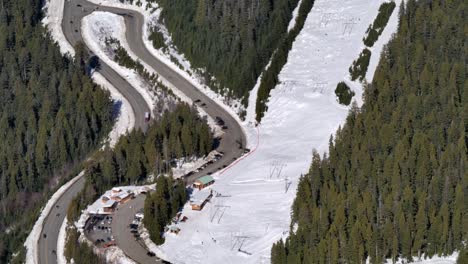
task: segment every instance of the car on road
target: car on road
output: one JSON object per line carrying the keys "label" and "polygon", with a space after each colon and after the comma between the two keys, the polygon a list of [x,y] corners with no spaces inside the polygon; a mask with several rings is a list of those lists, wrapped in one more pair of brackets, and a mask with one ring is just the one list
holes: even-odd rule
{"label": "car on road", "polygon": [[44,233],[43,236],[43,238],[46,238],[47,236],[48,235]]}
{"label": "car on road", "polygon": [[148,256],[152,257],[156,256],[154,255],[156,254],[150,251],[148,251],[147,254]]}
{"label": "car on road", "polygon": [[220,126],[224,126],[225,124],[224,120],[220,117],[218,116],[215,117],[216,124]]}
{"label": "car on road", "polygon": [[149,122],[151,118],[151,116],[149,112],[145,112],[145,117],[144,118],[145,122]]}
{"label": "car on road", "polygon": [[202,100],[198,99],[193,102],[197,103],[202,102],[200,101]]}

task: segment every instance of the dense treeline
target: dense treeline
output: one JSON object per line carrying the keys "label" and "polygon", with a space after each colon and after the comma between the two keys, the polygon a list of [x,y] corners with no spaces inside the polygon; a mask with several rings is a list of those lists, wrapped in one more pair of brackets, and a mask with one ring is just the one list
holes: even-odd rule
{"label": "dense treeline", "polygon": [[348,85],[344,82],[339,82],[335,90],[335,94],[337,95],[339,103],[345,105],[349,105],[351,102],[352,97],[355,95],[354,91],[352,91]]}
{"label": "dense treeline", "polygon": [[256,119],[259,123],[267,110],[267,104],[271,89],[272,91],[279,82],[278,76],[287,61],[288,55],[294,41],[302,29],[308,15],[314,4],[314,0],[303,0],[300,5],[298,15],[296,19],[294,27],[286,34],[286,37],[282,38],[280,43],[271,60],[270,66],[263,73],[258,91],[256,106]]}
{"label": "dense treeline", "polygon": [[159,49],[165,49],[167,48],[163,34],[161,33],[157,27],[153,27],[149,36],[149,40],[151,41],[154,48]]}
{"label": "dense treeline", "polygon": [[144,217],[143,222],[149,233],[152,241],[158,245],[165,243],[162,235],[165,230],[165,227],[170,223],[172,219],[188,200],[188,197],[184,182],[180,180],[175,181],[171,176],[169,177],[160,176],[156,180],[156,191],[153,193],[148,193],[145,200],[144,211]]}
{"label": "dense treeline", "polygon": [[175,164],[176,159],[195,157],[201,157],[209,153],[213,147],[213,138],[211,130],[206,121],[200,118],[195,109],[185,104],[178,104],[174,111],[163,113],[161,119],[149,126],[146,134],[140,131],[133,131],[119,140],[113,150],[108,148],[102,151],[96,159],[88,164],[86,172],[87,183],[82,193],[72,203],[69,209],[70,220],[76,220],[84,206],[91,203],[107,190],[115,186],[144,183],[149,174],[159,175],[164,174],[171,174],[171,169]]}
{"label": "dense treeline", "polygon": [[196,0],[191,1],[181,0],[153,0],[149,2],[157,2],[162,8],[161,17],[162,21],[167,27],[174,43],[195,68],[206,69],[205,81],[212,87],[222,93],[224,88],[230,88],[229,95],[239,98],[243,98],[246,105],[248,92],[253,88],[259,75],[268,62],[271,56],[283,39],[292,16],[293,9],[297,6],[298,0],[239,0],[235,1],[215,0]]}
{"label": "dense treeline", "polygon": [[353,62],[349,69],[350,77],[351,75],[351,80],[356,81],[354,80],[359,79],[359,81],[363,81],[366,75],[370,60],[371,55],[371,51],[369,49],[365,48],[364,49],[360,54],[357,60],[353,61]]}
{"label": "dense treeline", "polygon": [[91,246],[86,243],[80,243],[79,238],[80,234],[76,228],[71,225],[67,226],[67,234],[66,243],[64,251],[64,255],[69,263],[80,264],[91,264],[89,263],[97,264],[103,264],[107,263],[104,257],[95,253],[92,246]]}
{"label": "dense treeline", "polygon": [[[107,148],[95,155],[94,160],[89,161],[86,165],[86,180],[85,187],[71,202],[67,212],[67,217],[69,224],[77,221],[83,209],[93,202],[106,191],[113,187],[134,184],[148,183],[148,176],[152,174],[156,176],[157,191],[153,194],[149,194],[145,202],[145,218],[156,220],[145,222],[152,235],[153,241],[159,241],[160,236],[155,236],[162,224],[162,229],[188,199],[184,182],[172,180],[171,169],[175,164],[176,159],[198,157],[208,154],[213,149],[213,135],[205,119],[200,118],[195,108],[181,103],[171,112],[167,111],[162,114],[161,118],[151,124],[145,134],[140,131],[133,131],[122,137],[113,149]],[[68,232],[66,246],[66,255],[69,260],[73,258],[77,264],[82,263],[95,263],[92,257],[99,257],[92,252],[92,248],[80,242],[78,248],[74,248],[77,243],[78,235],[76,231]]]}
{"label": "dense treeline", "polygon": [[372,25],[370,25],[366,32],[366,36],[363,40],[364,44],[369,47],[372,47],[382,33],[386,26],[395,8],[396,4],[392,1],[393,2],[388,2],[382,3],[380,7],[379,8],[378,14],[374,21]]}
{"label": "dense treeline", "polygon": [[114,54],[113,58],[119,65],[133,70],[137,73],[149,84],[154,88],[152,89],[157,89],[162,91],[166,94],[173,95],[173,92],[161,83],[158,79],[157,75],[148,71],[139,60],[135,60],[130,56],[125,48],[121,46],[120,41],[116,39],[112,38],[106,38],[105,42],[112,50]]}
{"label": "dense treeline", "polygon": [[322,158],[315,152],[309,173],[301,178],[292,210],[292,228],[289,239],[274,244],[272,251],[272,263],[363,263],[368,259],[372,263],[381,263],[386,259],[405,258],[409,260],[424,256],[451,254],[454,250],[462,250],[462,258],[466,258],[463,242],[468,242],[468,190],[467,153],[468,87],[466,77],[466,32],[464,26],[466,1],[420,1],[410,0],[401,9],[398,33],[385,50],[372,83],[365,91],[365,102],[361,109],[353,107],[343,128],[338,130],[335,140],[330,140],[329,153]]}
{"label": "dense treeline", "polygon": [[12,252],[17,252],[22,248],[21,244],[37,215],[37,211],[49,192],[78,161],[86,156],[102,139],[112,125],[112,104],[108,93],[98,88],[85,74],[85,63],[87,56],[82,47],[77,47],[75,61],[62,57],[56,44],[52,42],[40,24],[42,1],[36,0],[3,0],[0,4],[0,184],[0,262],[4,263],[10,260]]}

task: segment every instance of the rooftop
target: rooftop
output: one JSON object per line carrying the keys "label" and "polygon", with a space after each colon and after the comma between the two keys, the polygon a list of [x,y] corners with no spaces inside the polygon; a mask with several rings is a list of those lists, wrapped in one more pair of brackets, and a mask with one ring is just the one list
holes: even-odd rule
{"label": "rooftop", "polygon": [[209,175],[205,175],[207,176],[203,176],[197,179],[196,181],[197,181],[203,184],[204,185],[208,184],[209,183],[214,181],[213,177]]}
{"label": "rooftop", "polygon": [[190,199],[190,204],[193,205],[199,205],[203,204],[208,197],[212,194],[211,190],[206,189],[199,191],[195,191]]}

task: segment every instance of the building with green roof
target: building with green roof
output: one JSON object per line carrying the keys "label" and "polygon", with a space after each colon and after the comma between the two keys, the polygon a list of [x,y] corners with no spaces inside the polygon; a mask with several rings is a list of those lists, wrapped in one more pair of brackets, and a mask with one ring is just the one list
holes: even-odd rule
{"label": "building with green roof", "polygon": [[198,178],[193,184],[193,187],[200,190],[204,188],[213,184],[214,182],[214,180],[212,176],[208,175]]}

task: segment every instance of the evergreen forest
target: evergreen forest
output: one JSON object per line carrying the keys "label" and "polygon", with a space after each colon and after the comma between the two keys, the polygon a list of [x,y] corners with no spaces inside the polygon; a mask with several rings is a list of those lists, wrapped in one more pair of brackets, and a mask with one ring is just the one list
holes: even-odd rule
{"label": "evergreen forest", "polygon": [[143,222],[149,233],[151,239],[155,244],[159,245],[163,244],[165,240],[163,236],[166,227],[172,220],[188,200],[188,196],[185,184],[181,179],[175,180],[171,177],[167,177],[161,176],[156,179],[156,191],[153,193],[148,193],[145,200],[144,211],[144,217]]}
{"label": "evergreen forest", "polygon": [[295,200],[292,207],[292,221],[290,235],[286,240],[277,242],[272,248],[271,259],[273,264],[316,263],[364,263],[367,259],[372,263],[381,263],[388,259],[395,261],[399,259],[415,260],[436,255],[447,255],[461,250],[459,263],[466,263],[466,244],[468,237],[468,189],[467,152],[468,84],[466,78],[466,1],[459,0],[449,1],[421,1],[409,0],[400,8],[398,32],[384,50],[373,81],[366,87],[363,107],[359,108],[354,105],[350,111],[345,124],[330,141],[328,153],[321,156],[315,151],[309,172],[300,179]]}
{"label": "evergreen forest", "polygon": [[86,165],[86,185],[82,192],[76,197],[69,207],[68,216],[71,221],[76,221],[84,208],[93,202],[106,191],[116,186],[143,184],[148,181],[148,176],[170,175],[176,160],[205,156],[213,149],[213,138],[211,130],[205,120],[200,118],[195,109],[188,105],[180,103],[173,112],[166,111],[159,120],[150,125],[145,134],[139,130],[132,131],[127,135],[120,138],[114,149],[107,148],[97,154],[95,159]]}
{"label": "evergreen forest", "polygon": [[298,0],[199,0],[152,0],[148,2],[156,2],[162,8],[161,19],[168,29],[174,43],[190,62],[194,68],[206,69],[205,80],[208,85],[219,92],[224,93],[224,88],[229,88],[228,96],[244,99],[243,103],[246,104],[248,94],[255,84],[259,76],[269,61],[273,53],[282,41],[287,32],[288,25],[292,17],[292,12],[298,4]]}
{"label": "evergreen forest", "polygon": [[[68,208],[67,217],[69,223],[77,221],[84,209],[95,201],[106,191],[116,186],[149,184],[153,181],[148,177],[153,176],[158,187],[154,194],[149,194],[145,201],[145,222],[155,242],[160,241],[161,237],[156,235],[162,224],[162,229],[186,201],[188,197],[185,188],[185,183],[179,180],[173,180],[171,174],[177,160],[206,156],[213,148],[213,136],[210,128],[204,118],[200,118],[195,108],[180,102],[173,111],[166,111],[162,114],[160,119],[155,121],[150,125],[145,133],[139,130],[134,130],[121,138],[113,149],[107,147],[94,155],[94,159],[87,162],[85,175],[86,179],[85,187],[71,202]],[[80,245],[77,249],[78,237],[77,232],[73,227],[69,227],[70,231],[67,236],[65,253],[68,260],[73,259],[75,264],[81,264],[98,263],[99,258],[88,245]],[[150,207],[152,211],[147,211]]]}
{"label": "evergreen forest", "polygon": [[64,181],[69,172],[99,144],[112,126],[112,102],[108,94],[92,83],[85,70],[88,57],[82,46],[77,46],[75,60],[62,56],[57,45],[51,39],[41,25],[43,0],[1,0],[0,5],[0,187],[0,263],[11,262],[13,252],[20,254],[14,261],[20,260],[24,253],[22,244],[37,217],[40,208],[60,182]]}

